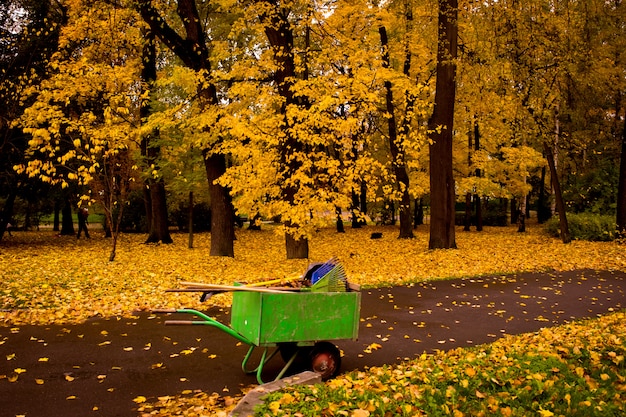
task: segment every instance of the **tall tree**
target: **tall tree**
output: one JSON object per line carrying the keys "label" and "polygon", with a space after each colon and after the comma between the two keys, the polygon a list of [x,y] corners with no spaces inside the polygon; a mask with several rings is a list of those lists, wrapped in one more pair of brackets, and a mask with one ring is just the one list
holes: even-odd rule
{"label": "tall tree", "polygon": [[[109,259],[114,261],[119,227],[128,189],[133,181],[133,165],[127,156],[136,148],[132,139],[135,133],[139,102],[136,87],[141,66],[140,33],[136,26],[137,14],[128,9],[118,9],[107,3],[78,1],[68,2],[67,22],[60,36],[59,46],[48,64],[49,76],[26,91],[24,100],[30,104],[19,120],[24,131],[33,137],[29,142],[28,161],[18,167],[18,172],[25,172],[31,177],[67,188],[73,185],[86,190],[76,205],[90,204],[98,200],[105,210],[108,225],[116,230]],[[119,214],[113,222],[114,213]]]}
{"label": "tall tree", "polygon": [[[299,186],[298,182],[295,178],[295,174],[302,168],[302,160],[298,155],[304,153],[304,146],[295,136],[293,123],[287,115],[288,108],[307,105],[303,96],[297,97],[294,90],[294,84],[297,77],[294,50],[294,37],[292,28],[288,18],[291,9],[281,4],[280,0],[267,1],[267,7],[260,16],[265,28],[265,33],[272,49],[276,67],[273,77],[282,101],[279,112],[283,119],[284,126],[279,146],[280,160],[283,171],[282,191],[285,202],[290,206],[294,205]],[[285,238],[287,259],[308,258],[309,249],[308,238],[299,231],[300,221],[289,213],[292,207],[284,214],[286,231]]]}
{"label": "tall tree", "polygon": [[[396,119],[396,110],[393,95],[393,85],[391,80],[387,79],[384,81],[385,93],[385,102],[387,122],[388,128],[387,132],[392,162],[392,170],[397,182],[397,191],[400,195],[399,213],[400,217],[400,227],[399,238],[413,238],[412,223],[409,188],[410,188],[410,180],[406,165],[405,158],[406,153],[403,146],[403,142],[408,134],[410,123],[404,123],[401,127],[401,134],[399,134]],[[379,31],[382,48],[382,64],[383,68],[390,69],[390,64],[389,43],[387,33],[385,26],[380,26]],[[410,68],[410,51],[406,51],[406,56],[404,72],[407,76]],[[410,113],[408,107],[406,113]],[[410,103],[406,105],[410,108]]]}
{"label": "tall tree", "polygon": [[[173,242],[169,232],[165,180],[160,176],[150,175],[146,182],[144,193],[146,204],[146,217],[149,228],[146,243],[155,243],[160,242],[168,244]],[[148,92],[152,90],[157,79],[155,35],[151,30],[146,30],[144,38],[143,55],[143,68],[141,73],[142,81]],[[150,168],[150,172],[157,171],[158,160],[160,153],[160,146],[158,142],[159,129],[151,129],[151,131],[143,135],[141,141],[141,153],[145,160],[146,166]],[[141,122],[144,123],[151,113],[151,102],[148,98],[141,103],[140,112]]]}
{"label": "tall tree", "polygon": [[616,222],[619,231],[622,233],[626,233],[626,113],[624,116],[624,122],[622,130],[621,152],[619,178],[618,189]]}
{"label": "tall tree", "polygon": [[[153,4],[152,0],[142,0],[138,2],[141,16],[160,40],[189,68],[196,72],[199,78],[197,86],[198,107],[200,112],[209,112],[212,107],[218,106],[217,87],[211,79],[211,73],[210,50],[205,28],[197,6],[195,0],[178,0],[176,10],[184,31],[184,36],[180,35]],[[204,142],[202,151],[209,188],[211,211],[211,256],[234,256],[234,210],[228,188],[218,183],[219,178],[227,171],[226,156],[218,151],[219,143],[222,139],[217,132],[210,132],[212,126],[205,124],[204,129],[209,136],[213,135],[218,136]]]}
{"label": "tall tree", "polygon": [[430,160],[431,220],[430,226],[429,249],[443,249],[456,248],[455,231],[455,184],[453,172],[453,158],[452,151],[454,111],[456,90],[456,65],[458,42],[458,0],[439,0],[438,21],[437,75],[434,110],[428,125],[431,131]]}
{"label": "tall tree", "polygon": [[0,108],[0,198],[4,203],[0,209],[0,241],[5,233],[7,223],[13,218],[15,201],[29,188],[37,187],[38,180],[28,180],[26,175],[14,172],[13,166],[24,164],[30,137],[15,123],[30,103],[24,99],[25,91],[48,76],[47,62],[56,49],[60,30],[67,17],[65,8],[60,3],[44,0],[8,0],[0,3],[0,100],[3,104]]}

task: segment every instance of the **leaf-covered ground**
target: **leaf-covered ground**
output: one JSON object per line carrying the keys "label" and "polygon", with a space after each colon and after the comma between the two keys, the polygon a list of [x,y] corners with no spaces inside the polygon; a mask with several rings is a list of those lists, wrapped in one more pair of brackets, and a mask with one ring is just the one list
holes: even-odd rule
{"label": "leaf-covered ground", "polygon": [[[397,229],[389,227],[350,229],[344,234],[337,234],[333,229],[321,230],[311,241],[310,260],[285,260],[283,238],[269,225],[259,232],[238,230],[234,259],[209,257],[210,234],[195,235],[194,249],[187,249],[187,235],[175,234],[173,245],[143,245],[144,235],[123,235],[118,245],[116,261],[108,262],[111,241],[94,231],[90,240],[70,237],[58,237],[52,232],[19,232],[0,243],[0,270],[3,276],[0,291],[0,322],[9,325],[24,323],[38,324],[80,321],[96,315],[110,316],[157,308],[199,307],[198,296],[192,295],[165,293],[165,289],[178,287],[181,281],[196,281],[230,285],[236,281],[252,282],[301,275],[310,261],[324,261],[336,255],[342,261],[351,281],[368,287],[443,278],[527,271],[590,269],[626,270],[626,255],[622,246],[616,243],[574,241],[569,246],[547,236],[537,227],[524,234],[516,233],[515,228],[489,228],[482,233],[457,231],[458,250],[428,250],[428,232],[425,226],[417,231],[415,240],[397,240]],[[213,302],[228,305],[231,299],[226,295],[213,298]],[[370,239],[371,232],[383,232],[383,239]]]}
{"label": "leaf-covered ground", "polygon": [[[322,261],[337,255],[344,264],[351,281],[367,286],[378,286],[452,277],[532,271],[581,269],[626,270],[626,257],[622,246],[616,243],[574,242],[568,245],[546,236],[537,228],[519,235],[513,227],[488,229],[483,233],[457,231],[458,250],[427,251],[427,229],[419,230],[414,240],[398,240],[395,228],[373,227],[337,234],[332,230],[321,230],[311,243],[311,260],[285,261],[283,239],[270,226],[261,232],[239,231],[235,259],[209,257],[210,234],[196,235],[194,250],[187,249],[187,235],[174,235],[174,245],[143,245],[144,235],[122,235],[115,263],[108,262],[110,241],[93,232],[90,240],[60,237],[50,232],[17,233],[0,244],[0,270],[3,274],[0,289],[0,324],[9,325],[77,322],[96,315],[110,316],[163,307],[200,306],[196,295],[165,293],[164,289],[178,287],[181,280],[228,284],[237,281],[255,281],[300,275],[310,261]],[[419,415],[585,416],[623,415],[626,396],[626,366],[624,362],[626,339],[625,314],[621,312],[595,320],[520,336],[509,336],[489,345],[424,356],[398,366],[375,368],[345,375],[324,385],[300,388],[269,398],[261,414],[354,416]],[[138,396],[136,401],[142,415],[224,416],[237,399],[200,392],[182,392],[158,398],[156,402]],[[212,297],[214,303],[227,306],[231,299],[227,296]],[[371,232],[383,232],[383,239],[370,239]]]}

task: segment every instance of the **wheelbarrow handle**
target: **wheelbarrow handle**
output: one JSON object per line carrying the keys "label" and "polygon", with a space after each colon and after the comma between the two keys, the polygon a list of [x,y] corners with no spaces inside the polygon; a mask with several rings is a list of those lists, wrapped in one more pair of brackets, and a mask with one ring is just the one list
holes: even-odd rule
{"label": "wheelbarrow handle", "polygon": [[178,309],[174,310],[160,310],[170,313],[191,314],[200,320],[169,320],[165,321],[165,325],[205,325],[215,327],[240,341],[249,345],[255,344],[247,338],[228,326],[195,309]]}
{"label": "wheelbarrow handle", "polygon": [[166,325],[206,325],[206,322],[202,321],[182,320],[167,320],[163,323]]}

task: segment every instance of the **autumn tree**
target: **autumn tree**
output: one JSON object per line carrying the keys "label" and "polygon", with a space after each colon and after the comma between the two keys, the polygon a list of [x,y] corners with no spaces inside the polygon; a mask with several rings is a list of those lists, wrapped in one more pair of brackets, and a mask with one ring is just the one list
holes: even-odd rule
{"label": "autumn tree", "polygon": [[60,39],[58,48],[48,65],[50,76],[25,91],[25,97],[32,103],[23,113],[19,123],[30,137],[27,163],[18,167],[18,172],[25,172],[31,177],[67,188],[72,184],[91,188],[69,200],[74,204],[84,205],[99,201],[105,211],[109,226],[115,230],[109,260],[114,260],[120,221],[127,193],[133,180],[133,164],[128,158],[136,143],[129,140],[135,136],[140,98],[136,87],[141,66],[141,38],[139,30],[135,25],[136,15],[128,9],[117,9],[106,4],[87,4],[78,0],[67,3],[68,20]]}
{"label": "autumn tree", "polygon": [[[360,189],[365,179],[376,188],[376,176],[370,174],[381,168],[381,164],[373,160],[368,148],[374,115],[382,96],[371,66],[378,56],[379,44],[372,43],[374,33],[364,17],[372,13],[361,7],[358,15],[345,19],[350,13],[339,7],[331,16],[324,16],[325,7],[309,9],[305,3],[293,4],[293,8],[281,8],[273,3],[258,2],[246,10],[241,22],[235,24],[233,30],[247,35],[254,48],[233,48],[237,58],[228,76],[233,80],[231,101],[225,119],[231,136],[238,139],[229,150],[235,160],[222,181],[233,189],[236,207],[249,213],[260,213],[269,218],[281,216],[286,234],[286,247],[293,246],[295,250],[288,249],[288,257],[301,256],[307,251],[308,240],[316,228],[336,221],[337,207],[350,207],[352,192]],[[361,42],[358,32],[369,39],[367,58],[355,54],[355,45]],[[252,49],[259,54],[249,54]],[[376,95],[370,92],[376,87]],[[296,25],[297,20],[305,23]]]}
{"label": "autumn tree", "polygon": [[0,6],[0,58],[0,100],[3,104],[0,108],[0,196],[4,203],[0,211],[0,241],[3,236],[8,222],[13,218],[15,200],[21,196],[26,196],[30,193],[40,195],[43,190],[37,181],[29,181],[25,175],[16,173],[13,167],[25,163],[25,154],[28,147],[29,136],[20,127],[15,124],[29,103],[23,100],[24,91],[47,77],[47,62],[56,49],[60,29],[66,18],[65,9],[58,3],[46,1],[15,0],[3,2]]}
{"label": "autumn tree", "polygon": [[[218,183],[219,178],[225,173],[227,166],[226,155],[218,150],[223,139],[218,129],[214,129],[215,121],[219,116],[218,89],[215,81],[211,78],[212,66],[210,59],[211,51],[211,39],[207,37],[206,20],[201,17],[195,0],[179,0],[175,6],[175,10],[161,11],[149,0],[140,0],[138,5],[142,18],[159,39],[178,57],[186,67],[193,71],[197,82],[196,98],[193,102],[196,119],[186,122],[196,130],[196,142],[202,150],[209,189],[211,209],[211,256],[234,256],[234,209],[228,188]],[[168,23],[169,18],[177,18],[176,23]],[[178,24],[182,34],[177,31]],[[212,120],[207,122],[206,116]]]}
{"label": "autumn tree", "polygon": [[[141,154],[145,159],[145,164],[150,172],[144,190],[147,223],[149,227],[148,236],[146,243],[154,243],[161,242],[167,244],[173,241],[169,233],[166,192],[164,178],[151,173],[158,170],[155,166],[158,162],[161,147],[158,143],[159,129],[155,128],[143,134],[141,140]],[[144,34],[144,44],[142,52],[143,60],[143,66],[141,74],[142,81],[148,93],[153,90],[157,79],[157,57],[154,33],[150,30],[146,30]],[[151,114],[151,100],[144,98],[140,108],[140,116],[143,123]]]}
{"label": "autumn tree", "polygon": [[[400,195],[399,201],[400,223],[400,229],[399,238],[412,238],[412,215],[410,201],[410,180],[407,165],[405,144],[409,139],[412,128],[412,117],[416,99],[416,93],[411,91],[406,86],[403,95],[406,100],[405,116],[402,122],[398,127],[396,106],[394,102],[393,83],[387,78],[384,82],[385,100],[385,116],[387,120],[387,132],[389,144],[392,169],[397,182],[397,191]],[[391,65],[387,31],[385,26],[379,26],[382,49],[382,65],[384,69],[389,69]],[[410,76],[412,54],[407,43],[404,54],[403,73],[406,77]],[[411,2],[407,2],[404,16],[409,29],[404,36],[408,36],[412,19],[412,7]]]}

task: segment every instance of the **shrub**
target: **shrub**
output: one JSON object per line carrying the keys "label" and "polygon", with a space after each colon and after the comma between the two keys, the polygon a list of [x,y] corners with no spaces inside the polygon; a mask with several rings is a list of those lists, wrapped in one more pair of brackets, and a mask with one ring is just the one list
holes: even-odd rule
{"label": "shrub", "polygon": [[[616,239],[618,235],[614,216],[585,213],[576,214],[568,213],[567,217],[570,234],[572,239],[592,241],[612,241]],[[545,223],[545,229],[551,236],[560,237],[560,230],[559,217],[555,216]]]}
{"label": "shrub", "polygon": [[[203,202],[195,204],[193,208],[193,227],[195,232],[199,232],[210,231],[211,227],[211,212],[209,204]],[[171,212],[170,217],[170,222],[177,225],[179,231],[188,231],[188,225],[189,219],[188,206],[181,204],[178,208]]]}
{"label": "shrub", "polygon": [[[128,197],[128,201],[125,206],[120,224],[120,231],[127,233],[147,233],[148,227],[145,211],[145,203],[142,190],[131,191]],[[113,211],[113,219],[117,219],[119,207],[115,207]],[[103,227],[106,227],[106,219],[102,218]]]}

